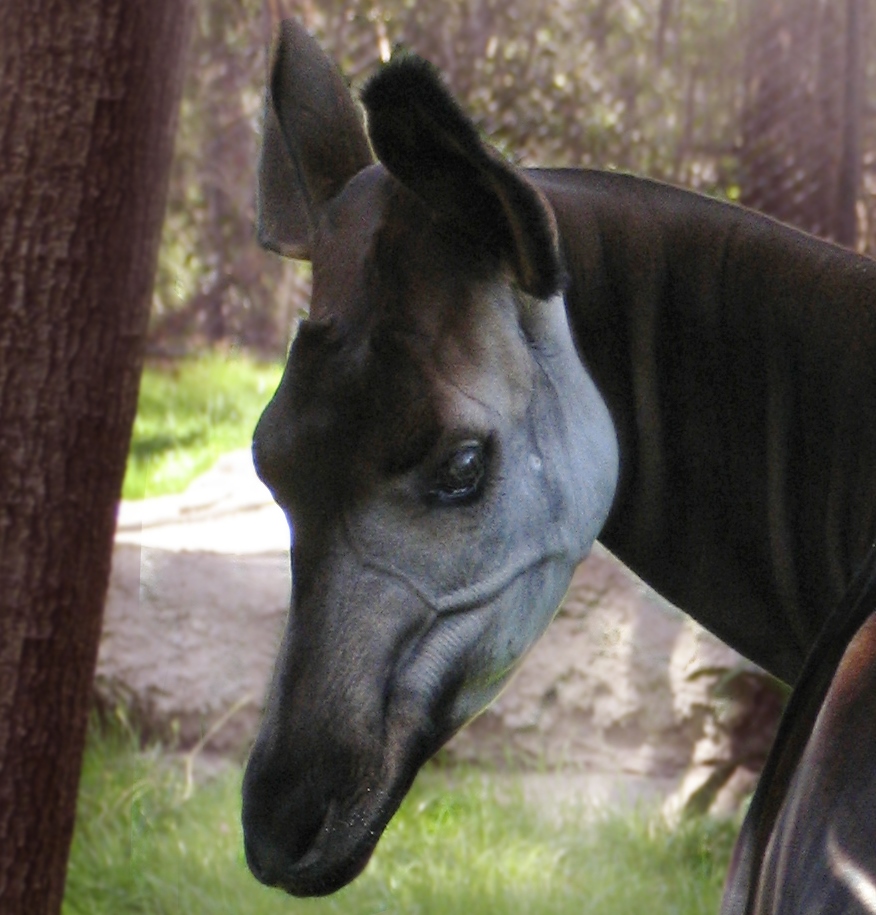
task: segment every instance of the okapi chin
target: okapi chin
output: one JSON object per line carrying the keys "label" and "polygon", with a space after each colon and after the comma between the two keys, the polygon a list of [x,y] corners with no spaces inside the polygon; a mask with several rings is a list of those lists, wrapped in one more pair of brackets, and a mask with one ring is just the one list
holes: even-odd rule
{"label": "okapi chin", "polygon": [[[261,727],[243,778],[243,817],[247,859],[257,878],[299,896],[331,893],[358,875],[423,762],[496,696],[554,615],[576,567],[598,537],[647,582],[726,641],[790,684],[800,677],[806,711],[785,725],[784,764],[770,774],[770,803],[755,802],[724,913],[776,911],[754,907],[764,849],[784,821],[778,812],[809,739],[808,726],[857,627],[834,622],[876,532],[876,264],[745,210],[642,179],[580,170],[521,170],[504,161],[480,136],[429,64],[411,55],[388,64],[363,90],[367,135],[343,78],[298,23],[286,22],[274,46],[259,174],[259,238],[268,249],[313,262],[313,304],[290,350],[286,373],[254,432],[253,455],[259,474],[286,512],[292,528],[293,599]],[[829,873],[826,845],[815,843],[808,863]],[[849,866],[872,869],[876,853]]]}

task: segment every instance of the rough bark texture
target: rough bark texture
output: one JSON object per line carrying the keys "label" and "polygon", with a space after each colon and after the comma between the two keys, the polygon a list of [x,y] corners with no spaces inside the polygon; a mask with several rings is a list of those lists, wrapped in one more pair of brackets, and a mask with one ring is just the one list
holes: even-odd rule
{"label": "rough bark texture", "polygon": [[60,910],[103,603],[108,579],[115,515],[133,418],[190,16],[190,1],[13,0],[0,4],[0,911],[3,915],[52,913]]}

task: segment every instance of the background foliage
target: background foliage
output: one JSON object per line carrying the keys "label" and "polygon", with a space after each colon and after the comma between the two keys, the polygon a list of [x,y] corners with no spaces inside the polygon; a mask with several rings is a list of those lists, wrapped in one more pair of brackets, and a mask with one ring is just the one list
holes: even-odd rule
{"label": "background foliage", "polygon": [[357,86],[400,44],[433,60],[484,132],[513,159],[525,165],[588,166],[631,171],[747,203],[809,230],[865,250],[876,251],[876,60],[869,37],[876,32],[876,0],[436,0],[266,0],[201,0],[183,109],[154,310],[153,347],[171,352],[197,343],[229,340],[276,354],[284,350],[291,325],[307,301],[308,271],[260,252],[254,242],[254,178],[267,43],[272,22],[291,14],[302,19]]}
{"label": "background foliage", "polygon": [[237,353],[210,352],[186,360],[152,361],[144,369],[139,392],[138,407],[124,481],[123,499],[134,500],[181,492],[196,478],[207,471],[223,453],[250,446],[256,422],[280,381],[282,368],[278,362],[261,362]]}

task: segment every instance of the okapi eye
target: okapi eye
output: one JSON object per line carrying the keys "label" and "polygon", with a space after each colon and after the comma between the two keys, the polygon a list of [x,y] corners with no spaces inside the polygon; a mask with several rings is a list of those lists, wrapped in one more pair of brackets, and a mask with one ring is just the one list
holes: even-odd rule
{"label": "okapi eye", "polygon": [[463,501],[476,495],[484,476],[486,464],[483,445],[479,442],[465,442],[438,468],[433,495],[442,503],[454,503]]}

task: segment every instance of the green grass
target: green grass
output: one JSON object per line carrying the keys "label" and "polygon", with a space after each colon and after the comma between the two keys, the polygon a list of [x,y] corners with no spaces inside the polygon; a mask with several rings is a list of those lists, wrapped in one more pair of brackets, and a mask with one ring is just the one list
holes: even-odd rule
{"label": "green grass", "polygon": [[590,815],[568,809],[563,823],[551,825],[522,803],[520,786],[469,771],[426,767],[382,840],[372,861],[362,876],[336,895],[318,900],[296,900],[258,885],[244,866],[239,820],[240,769],[232,767],[186,796],[183,766],[156,750],[141,752],[117,731],[103,736],[93,729],[86,757],[63,915],[239,915],[318,915],[322,913],[422,915],[590,914],[601,915],[716,913],[735,828],[731,824],[696,818],[671,831],[657,815],[647,813]]}
{"label": "green grass", "polygon": [[138,499],[182,491],[194,478],[208,469],[224,452],[249,446],[255,424],[279,381],[282,369],[279,364],[257,362],[241,355],[212,353],[166,365],[147,365],[143,375],[123,492],[124,499]]}

